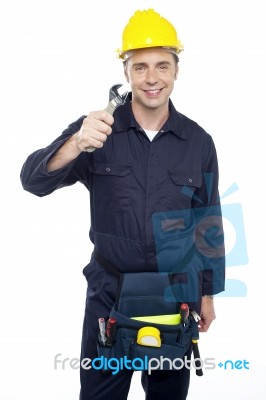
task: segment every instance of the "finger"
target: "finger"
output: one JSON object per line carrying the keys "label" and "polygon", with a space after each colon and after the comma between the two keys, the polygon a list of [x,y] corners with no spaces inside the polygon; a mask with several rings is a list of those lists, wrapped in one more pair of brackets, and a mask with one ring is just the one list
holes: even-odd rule
{"label": "finger", "polygon": [[211,319],[207,320],[206,319],[204,320],[202,319],[199,323],[199,332],[207,332],[212,322],[212,320]]}
{"label": "finger", "polygon": [[81,143],[82,147],[85,148],[92,146],[97,148],[101,148],[106,141],[107,139],[107,135],[99,133],[100,132],[94,132],[93,134],[87,135],[89,136],[84,135],[80,143]]}
{"label": "finger", "polygon": [[103,122],[110,126],[114,123],[114,119],[112,115],[105,110],[101,110],[97,111],[93,111],[90,113],[89,114],[87,118],[92,118]]}
{"label": "finger", "polygon": [[106,135],[110,135],[112,131],[112,130],[111,126],[104,122],[99,120],[94,120],[94,122],[92,126],[93,129],[102,133]]}
{"label": "finger", "polygon": [[89,133],[93,131],[97,131],[108,135],[111,134],[112,130],[112,129],[109,125],[102,121],[97,119],[91,118],[87,118],[89,119],[85,119],[83,123],[83,132],[85,133]]}
{"label": "finger", "polygon": [[94,148],[98,148],[98,149],[103,147],[104,143],[96,139],[92,138],[91,139],[86,146],[84,143],[84,150],[86,150],[86,149],[91,147]]}
{"label": "finger", "polygon": [[77,144],[81,151],[83,151],[90,147],[99,148],[103,147],[103,145],[107,139],[107,135],[97,131],[91,130],[93,131],[86,131],[85,129],[81,129],[77,137]]}
{"label": "finger", "polygon": [[90,141],[92,139],[99,141],[103,143],[105,143],[108,135],[104,133],[102,133],[98,131],[93,131],[89,133],[91,134],[86,135],[86,131],[84,134],[84,141]]}
{"label": "finger", "polygon": [[202,320],[198,323],[198,328],[199,332],[204,332],[204,328],[203,330],[204,324]]}

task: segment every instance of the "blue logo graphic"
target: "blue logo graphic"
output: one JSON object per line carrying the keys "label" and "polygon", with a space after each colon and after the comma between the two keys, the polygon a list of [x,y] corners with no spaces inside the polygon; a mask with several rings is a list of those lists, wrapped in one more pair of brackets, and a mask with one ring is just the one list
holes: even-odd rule
{"label": "blue logo graphic", "polygon": [[228,370],[240,370],[245,369],[249,370],[249,362],[244,359],[245,360],[237,360],[235,361],[231,360],[227,360],[224,362],[219,362],[219,364],[217,364],[221,369]]}
{"label": "blue logo graphic", "polygon": [[[197,208],[157,213],[153,214],[153,224],[158,265],[160,273],[169,272],[173,275],[172,283],[165,292],[165,296],[170,296],[174,294],[176,301],[186,301],[191,302],[198,301],[199,295],[198,291],[199,281],[204,273],[204,280],[211,284],[213,292],[220,293],[216,296],[232,297],[240,297],[248,295],[246,285],[241,281],[234,279],[226,279],[225,291],[219,286],[223,279],[225,260],[227,267],[240,266],[248,263],[248,258],[243,218],[242,207],[239,203],[220,205],[219,199],[215,205],[205,204],[185,185],[182,190],[183,194],[195,200],[203,205]],[[227,250],[224,246],[223,225],[230,225],[234,238],[233,246]],[[205,174],[208,201],[210,201],[213,182],[213,174]],[[221,200],[239,189],[234,183],[221,197]]]}

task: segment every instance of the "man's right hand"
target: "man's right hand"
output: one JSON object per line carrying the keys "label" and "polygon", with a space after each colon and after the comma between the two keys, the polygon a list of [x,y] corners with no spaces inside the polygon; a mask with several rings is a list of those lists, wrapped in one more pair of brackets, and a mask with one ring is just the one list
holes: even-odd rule
{"label": "man's right hand", "polygon": [[88,151],[88,149],[96,148],[102,148],[108,136],[112,133],[111,125],[113,124],[114,120],[113,116],[103,109],[99,111],[94,111],[89,113],[87,117],[83,121],[82,126],[80,130],[76,135],[77,146],[80,151]]}
{"label": "man's right hand", "polygon": [[77,158],[80,153],[84,151],[92,151],[95,149],[103,147],[104,143],[112,132],[111,124],[112,125],[114,121],[113,116],[104,110],[92,112],[83,120],[83,122],[81,129],[70,137],[58,150],[48,162],[47,167],[47,172],[51,172],[65,167],[76,158]]}

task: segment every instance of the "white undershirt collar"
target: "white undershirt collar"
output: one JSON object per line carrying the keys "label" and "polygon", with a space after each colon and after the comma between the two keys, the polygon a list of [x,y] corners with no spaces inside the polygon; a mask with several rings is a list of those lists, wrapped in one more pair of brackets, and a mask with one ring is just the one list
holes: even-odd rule
{"label": "white undershirt collar", "polygon": [[144,130],[150,141],[152,141],[158,132],[159,131],[156,131],[144,129]]}

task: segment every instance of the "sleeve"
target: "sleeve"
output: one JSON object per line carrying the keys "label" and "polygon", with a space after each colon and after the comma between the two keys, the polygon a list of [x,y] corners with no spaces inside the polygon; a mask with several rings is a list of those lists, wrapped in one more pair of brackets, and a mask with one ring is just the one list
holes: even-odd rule
{"label": "sleeve", "polygon": [[221,208],[218,187],[219,180],[218,161],[215,146],[213,140],[210,135],[206,134],[204,144],[202,150],[202,175],[203,183],[201,187],[196,190],[193,207],[196,221],[195,243],[197,252],[199,257],[202,271],[202,295],[212,295],[224,291],[225,279],[225,254],[224,237]]}
{"label": "sleeve", "polygon": [[24,189],[25,190],[40,197],[47,195],[62,187],[72,185],[78,181],[82,182],[89,188],[88,176],[86,164],[87,165],[88,154],[83,152],[77,158],[64,168],[51,172],[47,172],[47,164],[50,159],[63,144],[68,140],[70,136],[77,132],[81,128],[83,120],[86,116],[82,116],[76,121],[68,126],[57,139],[56,139],[47,147],[36,151],[27,158],[22,168],[20,176],[21,182]]}

